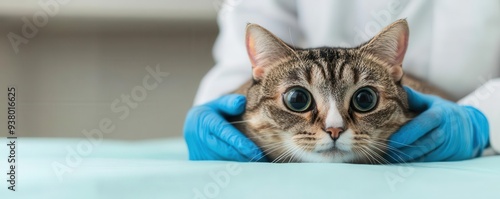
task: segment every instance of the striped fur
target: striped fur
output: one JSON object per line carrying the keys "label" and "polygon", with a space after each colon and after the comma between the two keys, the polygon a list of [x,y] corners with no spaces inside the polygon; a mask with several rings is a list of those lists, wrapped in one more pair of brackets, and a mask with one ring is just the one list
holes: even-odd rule
{"label": "striped fur", "polygon": [[[387,150],[387,138],[404,124],[411,119],[414,114],[409,111],[406,94],[401,84],[402,80],[397,71],[401,65],[393,64],[395,59],[390,48],[395,46],[397,41],[390,43],[391,39],[398,38],[399,30],[393,31],[396,27],[407,31],[406,20],[399,20],[389,26],[367,43],[355,48],[330,48],[296,49],[284,43],[262,27],[251,23],[247,28],[247,45],[254,72],[252,79],[239,88],[236,92],[247,96],[246,111],[240,118],[233,118],[236,127],[256,143],[273,162],[341,162],[364,163],[385,163],[383,156]],[[283,102],[283,93],[293,86],[301,86],[311,93],[315,104],[312,110],[301,113],[294,112],[287,109]],[[375,88],[379,98],[376,108],[366,113],[353,112],[350,102],[355,91],[366,86]],[[344,131],[340,135],[339,139],[334,142],[326,131],[327,115],[334,108],[342,118],[333,118],[342,122]],[[384,46],[380,41],[389,42],[391,46]],[[382,53],[376,50],[388,51]]]}

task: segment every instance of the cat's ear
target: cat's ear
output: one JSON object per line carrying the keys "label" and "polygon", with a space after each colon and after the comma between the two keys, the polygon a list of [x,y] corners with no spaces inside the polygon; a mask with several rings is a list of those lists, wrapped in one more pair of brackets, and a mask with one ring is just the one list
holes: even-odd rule
{"label": "cat's ear", "polygon": [[397,21],[386,27],[368,42],[362,46],[361,45],[361,50],[369,53],[386,62],[390,65],[389,71],[395,81],[400,81],[403,75],[402,64],[408,45],[409,33],[408,23],[407,23],[406,19],[401,19]]}
{"label": "cat's ear", "polygon": [[270,32],[264,28],[256,24],[248,24],[246,28],[246,44],[247,52],[251,62],[252,66],[253,74],[253,78],[256,80],[263,78],[270,65],[286,57],[293,55],[294,51],[290,47],[277,37]]}

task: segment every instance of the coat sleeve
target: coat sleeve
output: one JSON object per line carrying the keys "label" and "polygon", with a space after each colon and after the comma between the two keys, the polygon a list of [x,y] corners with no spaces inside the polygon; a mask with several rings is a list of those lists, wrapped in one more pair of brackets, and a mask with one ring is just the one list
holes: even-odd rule
{"label": "coat sleeve", "polygon": [[201,81],[195,100],[195,105],[202,104],[221,96],[234,90],[251,78],[251,65],[246,51],[245,42],[245,31],[247,23],[256,23],[266,28],[288,43],[300,42],[302,37],[298,26],[297,13],[295,9],[295,1],[277,0],[254,0],[250,1],[225,1],[218,14],[219,34],[216,40],[213,51],[214,60],[216,64]]}
{"label": "coat sleeve", "polygon": [[494,150],[496,154],[500,154],[500,96],[500,77],[489,81],[484,84],[473,92],[459,101],[458,103],[464,105],[469,105],[474,107],[479,110],[487,117],[490,129],[490,147]]}

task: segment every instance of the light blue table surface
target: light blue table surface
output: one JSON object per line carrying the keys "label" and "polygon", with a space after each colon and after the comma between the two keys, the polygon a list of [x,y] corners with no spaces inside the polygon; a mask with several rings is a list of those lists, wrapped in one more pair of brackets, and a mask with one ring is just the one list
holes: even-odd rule
{"label": "light blue table surface", "polygon": [[[61,139],[19,138],[16,143],[17,167],[16,192],[7,189],[8,183],[4,180],[0,189],[0,199],[23,198],[70,198],[74,199],[103,198],[259,198],[382,198],[500,198],[500,156],[483,157],[472,160],[456,162],[418,163],[403,165],[366,165],[310,163],[295,164],[241,163],[218,161],[210,161],[196,162],[187,160],[187,149],[182,139],[169,139],[132,142],[107,140],[93,144],[85,139]],[[8,179],[7,157],[9,151],[6,145],[0,146],[0,168],[3,173],[1,179]]]}

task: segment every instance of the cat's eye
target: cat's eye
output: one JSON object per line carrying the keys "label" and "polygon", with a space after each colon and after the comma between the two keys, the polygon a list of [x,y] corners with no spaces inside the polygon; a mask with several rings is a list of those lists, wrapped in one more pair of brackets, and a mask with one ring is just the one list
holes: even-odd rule
{"label": "cat's eye", "polygon": [[377,93],[374,88],[370,87],[364,87],[357,90],[352,97],[351,106],[355,111],[360,112],[368,112],[374,109],[376,106],[378,102],[378,97]]}
{"label": "cat's eye", "polygon": [[303,112],[309,110],[312,104],[313,99],[309,91],[301,87],[294,87],[290,89],[285,93],[284,92],[283,99],[284,103],[289,110],[296,112]]}

